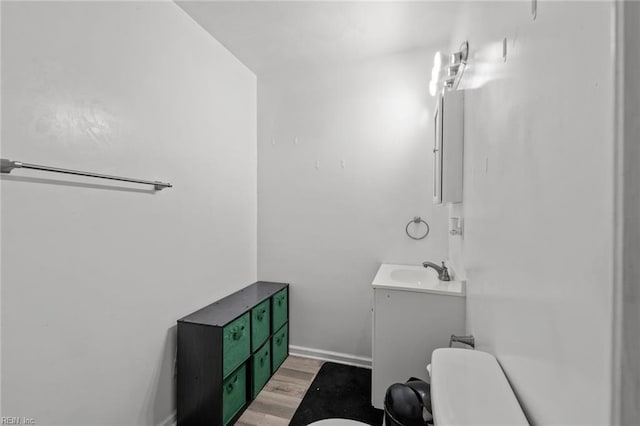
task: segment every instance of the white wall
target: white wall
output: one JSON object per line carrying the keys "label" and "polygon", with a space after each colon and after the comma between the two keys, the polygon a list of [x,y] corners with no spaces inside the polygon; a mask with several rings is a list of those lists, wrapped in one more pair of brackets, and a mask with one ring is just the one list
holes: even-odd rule
{"label": "white wall", "polygon": [[[475,335],[478,349],[496,354],[533,424],[608,424],[610,420],[611,364],[614,191],[613,70],[613,4],[609,2],[538,2],[537,20],[531,20],[530,3],[481,3],[467,4],[458,24],[454,46],[469,39],[473,57],[466,80],[465,116],[464,204],[453,209],[454,214],[464,211],[466,233],[461,243],[459,237],[451,237],[451,255],[465,268],[468,281],[467,330]],[[501,58],[503,37],[508,38],[508,54],[506,64]]]}
{"label": "white wall", "polygon": [[640,266],[637,261],[640,257],[640,172],[637,166],[640,162],[640,145],[638,141],[640,133],[640,123],[638,119],[640,112],[640,80],[636,77],[640,64],[640,50],[637,45],[640,38],[640,30],[637,25],[640,20],[640,3],[634,2],[623,3],[624,29],[624,147],[623,151],[624,165],[624,186],[623,259],[624,267],[623,278],[624,282],[623,287],[622,365],[621,372],[622,383],[621,404],[621,424],[630,426],[640,424],[640,350]]}
{"label": "white wall", "polygon": [[[381,262],[416,264],[425,260],[439,261],[447,257],[446,210],[431,205],[431,122],[434,102],[427,90],[434,51],[418,51],[354,64],[282,76],[259,76],[258,93],[258,260],[260,279],[291,281],[291,345],[336,352],[367,358],[371,357],[371,282]],[[405,235],[405,226],[415,216],[422,216],[431,224],[431,234],[423,241],[414,241]]]}
{"label": "white wall", "polygon": [[107,425],[160,424],[174,413],[175,322],[178,318],[256,280],[256,77],[172,2],[72,2],[64,3],[2,2],[2,156],[28,162],[128,176],[171,181],[175,187],[154,193],[143,186],[20,170],[2,178],[2,368],[3,416],[33,416],[39,425]]}

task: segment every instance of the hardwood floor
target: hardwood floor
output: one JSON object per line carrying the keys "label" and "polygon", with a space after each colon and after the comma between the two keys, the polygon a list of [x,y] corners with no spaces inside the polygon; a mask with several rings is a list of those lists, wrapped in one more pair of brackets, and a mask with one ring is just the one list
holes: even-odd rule
{"label": "hardwood floor", "polygon": [[236,423],[237,426],[287,426],[321,366],[324,361],[294,356],[289,356]]}

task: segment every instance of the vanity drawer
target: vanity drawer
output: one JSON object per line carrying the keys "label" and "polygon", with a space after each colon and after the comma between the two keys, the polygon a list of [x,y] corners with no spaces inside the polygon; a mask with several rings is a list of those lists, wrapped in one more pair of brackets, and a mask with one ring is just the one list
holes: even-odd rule
{"label": "vanity drawer", "polygon": [[251,332],[252,350],[254,351],[266,341],[270,334],[270,300],[267,299],[251,310]]}
{"label": "vanity drawer", "polygon": [[288,326],[286,323],[280,330],[275,333],[272,339],[272,371],[275,372],[282,363],[288,356]]}
{"label": "vanity drawer", "polygon": [[273,331],[277,330],[287,321],[288,313],[288,294],[287,289],[283,289],[272,297],[273,304],[272,305],[272,314],[273,318],[272,329]]}
{"label": "vanity drawer", "polygon": [[224,380],[222,394],[223,392],[223,423],[225,426],[246,403],[246,364],[244,364],[231,374],[228,378]]}
{"label": "vanity drawer", "polygon": [[248,312],[225,326],[223,332],[223,377],[225,377],[249,357],[250,351],[250,314]]}
{"label": "vanity drawer", "polygon": [[269,342],[268,342],[253,355],[253,362],[252,364],[253,372],[252,394],[254,399],[271,377],[271,354]]}

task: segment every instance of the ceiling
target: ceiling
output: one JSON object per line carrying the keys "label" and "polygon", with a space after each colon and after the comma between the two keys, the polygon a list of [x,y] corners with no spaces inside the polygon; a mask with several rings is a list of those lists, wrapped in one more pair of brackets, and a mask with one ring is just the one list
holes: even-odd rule
{"label": "ceiling", "polygon": [[359,61],[380,56],[436,46],[446,49],[459,2],[396,1],[177,1],[176,3],[256,74],[261,75],[277,72],[326,67],[349,62]]}

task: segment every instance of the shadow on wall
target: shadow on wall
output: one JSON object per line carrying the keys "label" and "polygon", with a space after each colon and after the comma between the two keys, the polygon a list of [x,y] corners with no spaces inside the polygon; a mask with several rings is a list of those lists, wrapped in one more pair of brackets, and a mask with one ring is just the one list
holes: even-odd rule
{"label": "shadow on wall", "polygon": [[114,185],[97,184],[56,179],[19,176],[8,176],[4,174],[0,176],[2,181],[10,181],[31,183],[38,184],[56,185],[73,187],[95,189],[109,190],[149,194],[154,195],[157,191],[153,189],[146,189],[127,187],[123,185],[118,186]]}
{"label": "shadow on wall", "polygon": [[160,359],[149,389],[147,401],[147,409],[143,412],[141,422],[143,424],[151,424],[159,426],[171,425],[175,424],[176,418],[176,366],[177,334],[177,326],[173,326],[167,330],[164,345]]}

